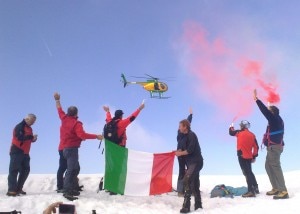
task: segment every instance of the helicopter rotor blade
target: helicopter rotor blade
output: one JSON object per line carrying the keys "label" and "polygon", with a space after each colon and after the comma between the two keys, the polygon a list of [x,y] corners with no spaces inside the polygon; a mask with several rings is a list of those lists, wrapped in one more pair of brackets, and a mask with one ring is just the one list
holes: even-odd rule
{"label": "helicopter rotor blade", "polygon": [[170,81],[172,81],[172,82],[176,80],[177,79],[169,77],[167,78],[161,78],[158,80],[167,81],[169,82]]}
{"label": "helicopter rotor blade", "polygon": [[146,74],[144,74],[154,80],[159,80],[159,78],[151,76],[152,75]]}
{"label": "helicopter rotor blade", "polygon": [[133,78],[144,79],[150,79],[148,77],[144,77],[136,76],[129,76]]}
{"label": "helicopter rotor blade", "polygon": [[173,77],[159,78],[152,76],[148,74],[147,75],[146,73],[144,77],[140,76],[130,76],[130,77],[139,79],[152,80],[157,81],[161,80],[168,81],[175,81],[175,78]]}

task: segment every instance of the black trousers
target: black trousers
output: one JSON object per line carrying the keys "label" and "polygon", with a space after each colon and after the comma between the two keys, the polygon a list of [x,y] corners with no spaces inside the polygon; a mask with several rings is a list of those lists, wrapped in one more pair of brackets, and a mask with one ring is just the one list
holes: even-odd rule
{"label": "black trousers", "polygon": [[19,153],[14,153],[10,154],[10,163],[9,167],[8,184],[8,191],[11,192],[17,192],[22,190],[25,183],[29,175],[30,171],[30,156],[27,154],[23,154],[25,153],[17,152]]}
{"label": "black trousers", "polygon": [[63,189],[64,177],[64,175],[67,169],[67,161],[64,157],[63,154],[63,150],[59,151],[59,167],[57,173],[57,189],[59,190]]}
{"label": "black trousers", "polygon": [[71,193],[72,191],[76,191],[78,186],[78,178],[77,178],[80,171],[79,161],[78,148],[66,148],[68,149],[64,149],[63,154],[64,157],[67,161],[67,170],[66,175],[64,181],[64,190]]}
{"label": "black trousers", "polygon": [[258,185],[254,174],[252,170],[252,160],[250,159],[245,159],[241,157],[239,157],[238,160],[243,173],[246,178],[248,189],[249,192],[253,192],[256,187],[258,187]]}
{"label": "black trousers", "polygon": [[186,165],[185,161],[183,157],[178,157],[179,171],[179,173],[177,183],[177,191],[178,193],[182,193],[183,195],[184,191],[184,187],[183,180],[185,173],[186,169]]}
{"label": "black trousers", "polygon": [[200,160],[202,161],[196,163],[190,164],[188,164],[186,173],[185,174],[183,179],[184,181],[184,193],[185,201],[190,200],[192,193],[194,194],[195,199],[195,203],[201,203],[200,186],[200,181],[199,174],[200,176],[200,171],[203,167],[203,160]]}

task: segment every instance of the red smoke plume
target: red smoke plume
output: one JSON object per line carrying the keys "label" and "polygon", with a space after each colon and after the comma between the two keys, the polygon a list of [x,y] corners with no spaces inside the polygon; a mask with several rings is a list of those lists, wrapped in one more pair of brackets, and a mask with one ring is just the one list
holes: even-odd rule
{"label": "red smoke plume", "polygon": [[270,83],[266,83],[264,80],[262,71],[262,67],[263,67],[261,62],[248,60],[245,64],[243,69],[243,73],[246,79],[247,78],[252,77],[256,82],[256,84],[262,88],[267,94],[266,100],[271,103],[276,103],[280,102],[280,97],[278,93],[276,91],[278,86]]}
{"label": "red smoke plume", "polygon": [[218,111],[232,116],[237,115],[235,119],[238,117],[248,115],[251,111],[254,104],[252,93],[255,88],[260,89],[259,92],[263,92],[263,98],[272,103],[276,103],[281,100],[277,92],[278,84],[273,80],[267,78],[262,60],[256,59],[251,59],[244,54],[227,46],[225,40],[219,37],[215,38],[211,38],[203,27],[194,22],[190,22],[184,25],[183,44],[184,62],[188,73],[192,75],[195,81],[196,89],[202,97],[206,99],[217,107]]}

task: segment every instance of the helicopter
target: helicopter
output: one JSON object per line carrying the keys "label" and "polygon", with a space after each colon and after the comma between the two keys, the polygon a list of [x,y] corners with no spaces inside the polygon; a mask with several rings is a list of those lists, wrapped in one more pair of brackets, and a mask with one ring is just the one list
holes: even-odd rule
{"label": "helicopter", "polygon": [[159,78],[154,77],[145,73],[146,77],[133,77],[136,78],[143,78],[147,80],[143,82],[141,81],[140,83],[139,81],[135,82],[127,81],[127,80],[124,74],[121,74],[123,85],[124,83],[124,88],[129,84],[137,84],[142,86],[146,91],[150,92],[150,98],[167,99],[171,97],[165,97],[164,94],[168,89],[168,85],[166,83],[159,81]]}

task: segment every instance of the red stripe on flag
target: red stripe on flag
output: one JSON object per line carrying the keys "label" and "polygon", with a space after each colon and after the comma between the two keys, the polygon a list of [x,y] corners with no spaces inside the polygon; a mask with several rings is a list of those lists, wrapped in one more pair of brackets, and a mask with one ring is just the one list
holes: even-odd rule
{"label": "red stripe on flag", "polygon": [[171,152],[172,153],[168,153],[154,154],[151,183],[150,186],[150,195],[155,195],[170,192],[172,191],[172,184],[173,168],[175,153]]}

